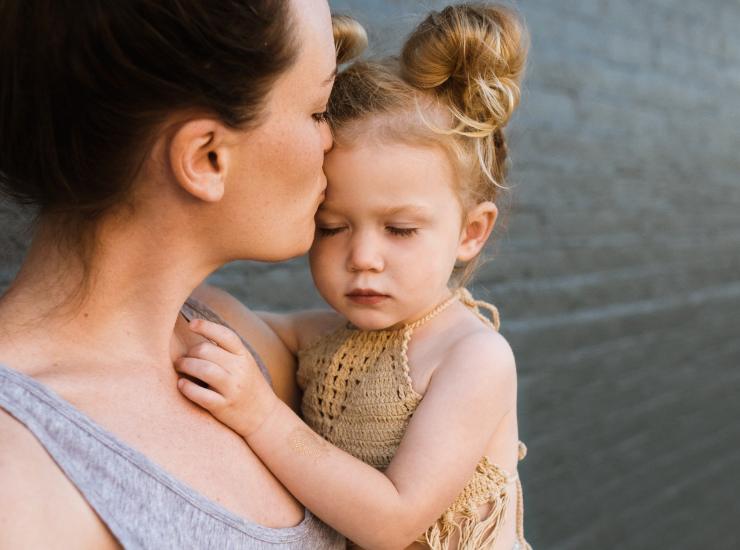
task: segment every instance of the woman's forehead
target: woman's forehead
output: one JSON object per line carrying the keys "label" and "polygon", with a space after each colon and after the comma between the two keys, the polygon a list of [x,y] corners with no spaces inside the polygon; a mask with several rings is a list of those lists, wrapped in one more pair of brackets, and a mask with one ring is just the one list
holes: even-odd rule
{"label": "woman's forehead", "polygon": [[331,85],[336,68],[336,53],[333,36],[331,17],[328,5],[325,0],[291,0],[291,8],[296,44],[298,51],[296,62],[292,68],[292,76],[305,80],[306,85],[314,87],[322,87],[326,85]]}

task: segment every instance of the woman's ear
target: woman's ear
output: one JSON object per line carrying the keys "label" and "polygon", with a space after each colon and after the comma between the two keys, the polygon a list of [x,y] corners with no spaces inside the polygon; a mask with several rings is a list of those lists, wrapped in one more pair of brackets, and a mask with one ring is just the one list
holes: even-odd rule
{"label": "woman's ear", "polygon": [[228,160],[228,149],[225,142],[226,130],[217,120],[204,118],[190,120],[181,125],[176,131],[169,145],[169,160],[172,171],[178,184],[193,197],[208,202],[217,202],[222,198],[225,190],[225,173]]}
{"label": "woman's ear", "polygon": [[467,213],[462,229],[457,254],[457,260],[464,262],[470,261],[478,255],[484,246],[492,231],[498,215],[498,210],[496,206],[493,202],[487,201],[478,204]]}

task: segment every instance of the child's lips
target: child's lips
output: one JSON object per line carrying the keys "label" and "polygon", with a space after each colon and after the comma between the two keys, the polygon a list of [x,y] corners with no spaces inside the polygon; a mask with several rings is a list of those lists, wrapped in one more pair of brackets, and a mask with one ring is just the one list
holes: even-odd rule
{"label": "child's lips", "polygon": [[375,305],[391,297],[390,296],[370,289],[356,289],[346,294],[346,296],[353,302],[363,305]]}

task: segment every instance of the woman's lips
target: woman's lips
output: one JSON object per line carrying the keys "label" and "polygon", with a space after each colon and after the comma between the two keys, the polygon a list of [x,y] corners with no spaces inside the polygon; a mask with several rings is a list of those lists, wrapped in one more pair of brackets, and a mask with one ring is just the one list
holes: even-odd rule
{"label": "woman's lips", "polygon": [[365,305],[375,305],[389,298],[390,296],[369,290],[354,290],[346,295],[350,300],[358,304]]}

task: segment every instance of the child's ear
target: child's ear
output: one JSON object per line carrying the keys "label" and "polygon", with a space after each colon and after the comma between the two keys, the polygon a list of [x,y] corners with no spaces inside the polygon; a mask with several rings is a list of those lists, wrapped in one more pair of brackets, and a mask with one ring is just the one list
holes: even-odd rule
{"label": "child's ear", "polygon": [[469,210],[462,228],[457,254],[457,260],[464,262],[470,261],[478,255],[484,246],[494,227],[498,214],[498,210],[496,206],[493,202],[487,201],[478,204],[473,208]]}
{"label": "child's ear", "polygon": [[177,130],[169,146],[169,157],[170,167],[179,185],[193,197],[208,202],[217,202],[223,197],[225,186],[225,173],[229,155],[228,147],[225,142],[226,132],[222,125],[216,120],[204,118],[187,121]]}

